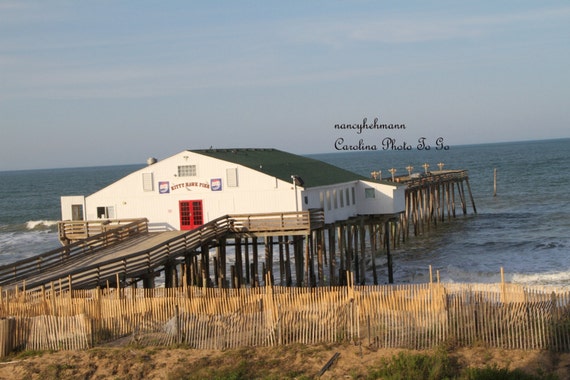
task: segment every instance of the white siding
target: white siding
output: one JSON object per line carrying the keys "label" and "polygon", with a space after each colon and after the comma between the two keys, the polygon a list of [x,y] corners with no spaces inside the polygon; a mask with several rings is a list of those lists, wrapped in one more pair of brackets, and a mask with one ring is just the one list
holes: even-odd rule
{"label": "white siding", "polygon": [[[247,213],[280,212],[295,210],[295,197],[293,185],[288,183],[236,164],[185,151],[179,154],[158,162],[152,165],[152,172],[154,179],[154,191],[144,191],[144,186],[141,186],[141,173],[149,173],[149,167],[144,168],[87,197],[86,202],[86,219],[95,219],[97,207],[114,207],[116,218],[124,218],[147,217],[156,228],[179,229],[179,200],[202,200],[204,215],[204,223],[226,214]],[[196,165],[197,177],[178,177],[178,166]],[[221,189],[214,192],[215,184],[221,184]],[[231,182],[235,187],[228,186],[228,176]]]}

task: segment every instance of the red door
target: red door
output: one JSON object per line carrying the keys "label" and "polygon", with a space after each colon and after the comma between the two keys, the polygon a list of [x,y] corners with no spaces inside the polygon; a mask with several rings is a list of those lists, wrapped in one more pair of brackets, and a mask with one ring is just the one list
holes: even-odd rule
{"label": "red door", "polygon": [[190,230],[195,228],[203,224],[203,217],[202,200],[192,200],[190,201],[179,201],[180,229],[183,230]]}

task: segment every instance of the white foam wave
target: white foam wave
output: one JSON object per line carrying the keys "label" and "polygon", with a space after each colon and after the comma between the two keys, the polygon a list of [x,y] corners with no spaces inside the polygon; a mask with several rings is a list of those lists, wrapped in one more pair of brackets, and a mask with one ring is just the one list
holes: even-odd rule
{"label": "white foam wave", "polygon": [[[548,286],[567,287],[570,282],[570,271],[557,271],[528,273],[516,272],[511,273],[505,270],[504,275],[504,280],[508,283],[533,286],[541,285]],[[451,266],[449,266],[441,272],[441,281],[452,283],[500,283],[502,278],[499,270],[495,272],[480,270],[469,270]]]}
{"label": "white foam wave", "polygon": [[29,230],[33,230],[41,228],[49,228],[54,226],[57,225],[58,221],[46,220],[39,220],[35,221],[30,221],[26,222],[26,228]]}
{"label": "white foam wave", "polygon": [[511,282],[527,285],[549,285],[566,286],[570,281],[570,271],[559,271],[561,272],[538,273],[529,274],[519,273],[513,274],[511,278]]}
{"label": "white foam wave", "polygon": [[61,246],[55,233],[45,230],[36,230],[29,231],[14,231],[6,233],[0,233],[0,265],[19,260],[43,253]]}

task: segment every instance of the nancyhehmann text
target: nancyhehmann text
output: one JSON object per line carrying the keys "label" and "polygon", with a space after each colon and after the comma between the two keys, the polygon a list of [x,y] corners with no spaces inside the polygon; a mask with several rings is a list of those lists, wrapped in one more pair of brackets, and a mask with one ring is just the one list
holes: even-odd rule
{"label": "nancyhehmann text", "polygon": [[367,118],[364,118],[362,124],[335,124],[334,128],[341,130],[356,130],[357,134],[361,134],[363,130],[373,129],[372,130],[378,129],[389,130],[402,129],[406,129],[405,124],[388,124],[384,123],[380,124],[377,116],[372,124],[367,124]]}

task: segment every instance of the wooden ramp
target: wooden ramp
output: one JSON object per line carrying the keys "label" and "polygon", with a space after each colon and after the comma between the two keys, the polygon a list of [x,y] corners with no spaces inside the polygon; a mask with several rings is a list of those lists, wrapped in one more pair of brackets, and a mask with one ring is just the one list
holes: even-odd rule
{"label": "wooden ramp", "polygon": [[[59,284],[60,279],[72,284],[74,288],[95,287],[109,281],[116,284],[116,274],[120,273],[128,278],[136,277],[147,271],[164,264],[160,259],[153,262],[147,261],[144,270],[141,266],[142,262],[147,259],[147,253],[164,246],[168,247],[168,242],[176,239],[185,232],[176,231],[152,233],[148,232],[130,238],[114,245],[101,249],[93,253],[71,257],[60,264],[40,272],[26,281],[26,286],[30,288],[55,283]],[[168,259],[168,255],[164,255],[164,259]],[[175,253],[184,253],[180,251]]]}
{"label": "wooden ramp", "polygon": [[[130,281],[153,276],[168,264],[189,256],[196,256],[204,246],[213,246],[220,238],[244,235],[250,236],[289,235],[310,235],[311,219],[309,212],[285,213],[242,215],[229,215],[219,218],[190,231],[149,232],[147,219],[136,220],[124,225],[119,224],[93,236],[89,236],[88,231],[84,234],[87,238],[37,256],[0,267],[0,287],[11,288],[30,289],[39,287],[48,288],[93,288],[110,283],[124,286]],[[60,231],[60,239],[70,241],[74,240],[65,235],[65,231],[73,231],[74,236],[81,235],[76,228],[62,227]]]}

